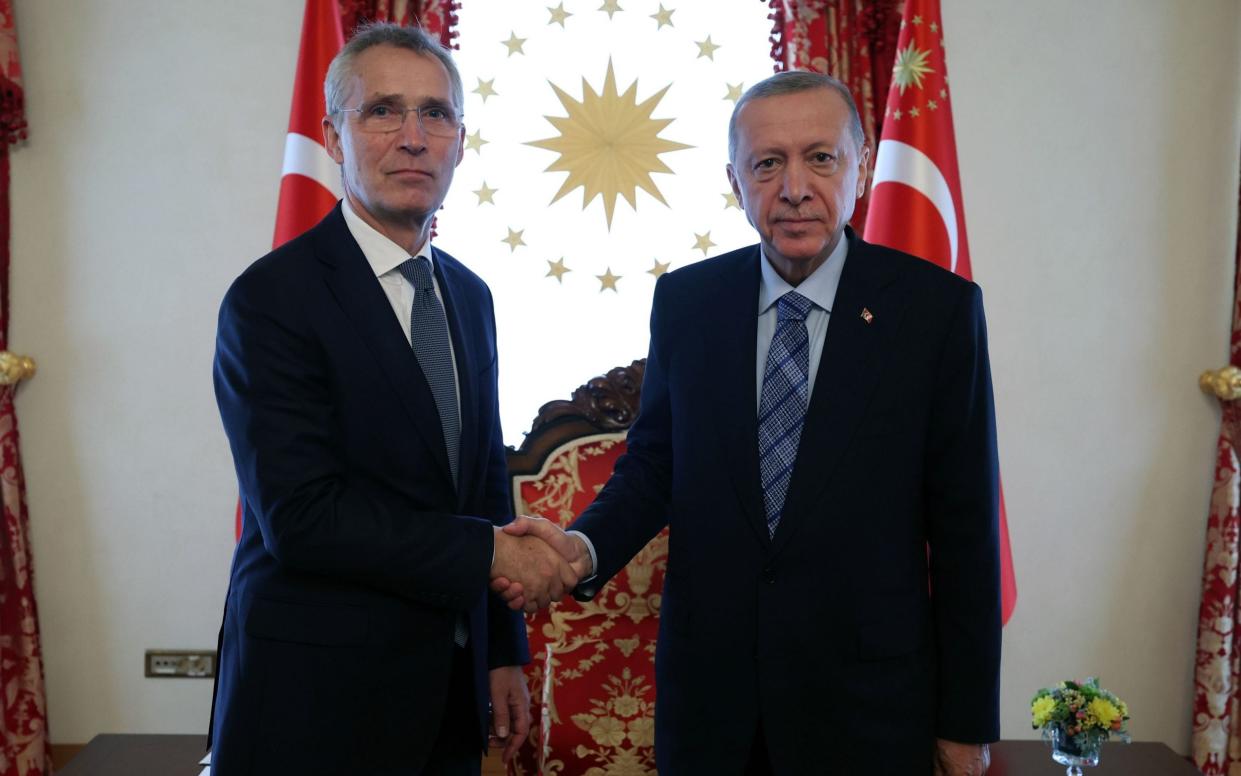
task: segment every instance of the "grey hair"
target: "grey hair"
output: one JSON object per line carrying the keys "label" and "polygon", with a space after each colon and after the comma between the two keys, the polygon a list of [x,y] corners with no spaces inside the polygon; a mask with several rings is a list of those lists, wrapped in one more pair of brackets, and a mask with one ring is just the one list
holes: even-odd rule
{"label": "grey hair", "polygon": [[352,37],[341,49],[330,63],[324,83],[325,104],[328,114],[335,124],[340,109],[346,80],[353,75],[354,63],[358,55],[370,48],[382,45],[408,50],[420,55],[433,57],[444,66],[449,76],[454,108],[461,114],[464,100],[461,76],[449,51],[434,37],[419,27],[380,22],[374,22],[359,26]]}
{"label": "grey hair", "polygon": [[827,89],[836,92],[845,101],[850,113],[849,129],[858,149],[865,144],[865,136],[856,104],[848,87],[836,78],[828,75],[807,71],[794,70],[781,72],[769,77],[749,88],[736,103],[729,122],[728,133],[729,160],[734,162],[737,143],[736,123],[738,114],[743,106],[751,100],[804,92],[819,89]]}

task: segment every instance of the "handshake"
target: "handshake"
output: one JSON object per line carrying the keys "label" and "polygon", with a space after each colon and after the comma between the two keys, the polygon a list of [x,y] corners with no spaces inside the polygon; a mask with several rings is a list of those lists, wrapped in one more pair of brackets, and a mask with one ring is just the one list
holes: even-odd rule
{"label": "handshake", "polygon": [[590,554],[581,536],[569,536],[557,525],[543,518],[519,516],[513,522],[495,529],[494,557],[490,574],[490,588],[500,595],[511,609],[534,612],[562,599],[583,579],[594,573]]}

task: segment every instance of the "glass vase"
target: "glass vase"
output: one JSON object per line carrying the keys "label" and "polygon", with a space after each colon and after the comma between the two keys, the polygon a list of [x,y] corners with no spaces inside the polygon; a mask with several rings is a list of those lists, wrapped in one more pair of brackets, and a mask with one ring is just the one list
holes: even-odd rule
{"label": "glass vase", "polygon": [[1097,739],[1082,740],[1066,734],[1062,728],[1057,727],[1052,730],[1053,760],[1058,763],[1067,766],[1066,771],[1067,776],[1082,776],[1082,766],[1091,767],[1098,765],[1100,752],[1101,741]]}

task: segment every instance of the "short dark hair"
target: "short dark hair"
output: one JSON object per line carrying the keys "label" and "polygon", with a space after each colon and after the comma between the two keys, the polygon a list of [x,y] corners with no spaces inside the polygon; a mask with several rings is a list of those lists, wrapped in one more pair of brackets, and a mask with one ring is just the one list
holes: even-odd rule
{"label": "short dark hair", "polygon": [[434,57],[444,66],[448,74],[455,108],[461,115],[464,101],[461,76],[449,51],[434,37],[419,27],[382,22],[374,22],[359,26],[352,37],[341,49],[330,63],[324,82],[325,103],[328,115],[333,118],[342,107],[340,103],[346,79],[353,74],[353,65],[356,57],[364,51],[376,46],[385,45],[408,50],[421,55]]}
{"label": "short dark hair", "polygon": [[848,86],[832,76],[809,71],[793,70],[775,74],[749,88],[736,103],[729,122],[728,135],[729,161],[734,161],[737,141],[736,126],[737,117],[742,107],[751,100],[821,89],[831,90],[839,94],[848,107],[850,114],[850,132],[859,150],[865,143],[865,136],[856,105]]}

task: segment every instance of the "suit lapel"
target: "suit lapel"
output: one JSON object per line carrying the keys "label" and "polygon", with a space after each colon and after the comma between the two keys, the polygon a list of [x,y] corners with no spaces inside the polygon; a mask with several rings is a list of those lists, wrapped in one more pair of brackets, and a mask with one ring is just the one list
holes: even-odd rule
{"label": "suit lapel", "polygon": [[738,389],[718,391],[718,417],[730,420],[717,424],[723,437],[722,446],[729,460],[728,470],[733,473],[728,479],[735,490],[747,521],[761,544],[768,545],[768,538],[760,488],[757,425],[756,361],[758,288],[760,275],[758,246],[741,253],[718,277],[712,296],[711,309],[720,312],[704,325],[704,364],[727,380],[739,380]]}
{"label": "suit lapel", "polygon": [[317,258],[333,270],[324,274],[325,282],[347,316],[357,328],[361,340],[372,354],[417,430],[427,444],[444,477],[452,482],[440,421],[431,389],[398,323],[394,318],[391,306],[363,253],[349,232],[339,205],[326,219],[316,241]]}
{"label": "suit lapel", "polygon": [[[783,515],[772,542],[773,556],[781,552],[811,512],[810,508],[830,479],[829,475],[847,449],[875,389],[886,349],[899,324],[903,307],[888,287],[894,279],[885,266],[875,263],[868,246],[849,230],[850,245],[833,305],[814,387],[804,424]],[[861,315],[864,309],[872,314],[869,322]]]}
{"label": "suit lapel", "polygon": [[460,424],[458,482],[458,511],[462,510],[466,499],[471,490],[478,447],[478,392],[475,376],[480,368],[478,346],[482,335],[477,330],[477,317],[480,311],[469,304],[458,266],[440,251],[434,249],[435,272],[444,302],[446,317],[453,346],[457,371],[457,381],[460,400]]}

